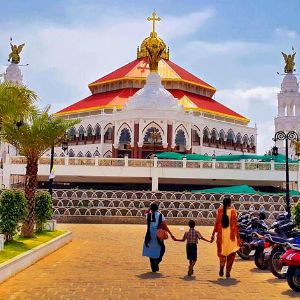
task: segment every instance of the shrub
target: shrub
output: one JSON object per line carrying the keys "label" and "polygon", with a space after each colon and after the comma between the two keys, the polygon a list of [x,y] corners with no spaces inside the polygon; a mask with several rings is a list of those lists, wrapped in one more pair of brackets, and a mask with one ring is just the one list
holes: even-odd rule
{"label": "shrub", "polygon": [[53,212],[52,207],[52,201],[51,196],[49,192],[37,192],[35,195],[35,210],[36,230],[37,232],[41,232],[43,229],[43,225],[47,220],[51,218]]}
{"label": "shrub", "polygon": [[293,206],[292,211],[293,216],[294,214],[295,223],[299,228],[300,224],[300,200]]}
{"label": "shrub", "polygon": [[6,241],[13,240],[13,236],[16,234],[19,227],[19,223],[26,218],[27,214],[27,202],[24,193],[20,191],[11,191],[7,190],[2,193],[0,200],[0,227],[2,232],[5,236]]}

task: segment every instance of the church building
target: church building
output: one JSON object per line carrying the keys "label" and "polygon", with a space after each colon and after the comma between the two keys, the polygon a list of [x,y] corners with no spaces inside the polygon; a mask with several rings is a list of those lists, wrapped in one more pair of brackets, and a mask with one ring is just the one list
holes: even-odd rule
{"label": "church building", "polygon": [[[81,123],[76,126],[69,131],[70,138],[68,156],[73,157],[123,157],[127,154],[129,158],[147,158],[156,153],[168,151],[213,155],[229,154],[256,153],[257,135],[257,128],[248,126],[250,120],[215,100],[216,89],[214,87],[170,60],[170,52],[162,39],[158,37],[155,28],[155,21],[161,20],[153,13],[152,18],[147,18],[153,22],[153,30],[137,49],[136,59],[114,71],[96,80],[88,85],[91,95],[57,112],[54,116],[70,119],[81,119]],[[161,45],[160,59],[158,65],[158,77],[147,77],[151,74],[149,64],[149,45],[153,40]],[[55,148],[55,156],[64,156],[63,151],[59,148]],[[147,80],[148,88],[142,91]]]}

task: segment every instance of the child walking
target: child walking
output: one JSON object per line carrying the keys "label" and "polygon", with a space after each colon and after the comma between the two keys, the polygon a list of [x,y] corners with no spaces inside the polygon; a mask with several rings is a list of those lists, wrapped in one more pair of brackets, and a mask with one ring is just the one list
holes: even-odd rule
{"label": "child walking", "polygon": [[186,248],[187,259],[189,260],[188,275],[190,277],[193,273],[193,268],[196,263],[197,259],[197,246],[198,240],[203,240],[207,242],[211,242],[211,240],[208,240],[201,235],[199,231],[195,230],[195,222],[194,220],[190,220],[188,224],[190,228],[189,231],[185,232],[184,235],[182,239],[176,239],[173,235],[172,237],[174,241],[179,241],[184,242],[185,240],[187,241]]}

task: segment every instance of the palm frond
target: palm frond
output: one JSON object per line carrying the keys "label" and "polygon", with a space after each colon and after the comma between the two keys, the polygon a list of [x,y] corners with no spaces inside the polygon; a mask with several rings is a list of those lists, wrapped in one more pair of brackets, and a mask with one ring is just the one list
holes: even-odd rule
{"label": "palm frond", "polygon": [[20,154],[29,157],[39,158],[45,152],[51,148],[53,144],[59,143],[64,137],[66,131],[71,127],[80,122],[79,120],[66,120],[62,118],[52,118],[47,111],[32,110],[28,117],[24,122],[23,125],[18,128],[14,123],[7,121],[3,122],[2,129],[3,139],[14,146],[19,150]]}

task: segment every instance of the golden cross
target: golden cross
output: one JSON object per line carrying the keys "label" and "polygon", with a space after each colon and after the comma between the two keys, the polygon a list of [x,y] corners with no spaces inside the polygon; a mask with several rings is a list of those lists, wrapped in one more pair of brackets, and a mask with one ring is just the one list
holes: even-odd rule
{"label": "golden cross", "polygon": [[152,14],[152,18],[150,17],[147,18],[148,21],[153,21],[153,34],[155,31],[155,21],[159,21],[162,19],[160,17],[156,18],[156,14],[154,11]]}

